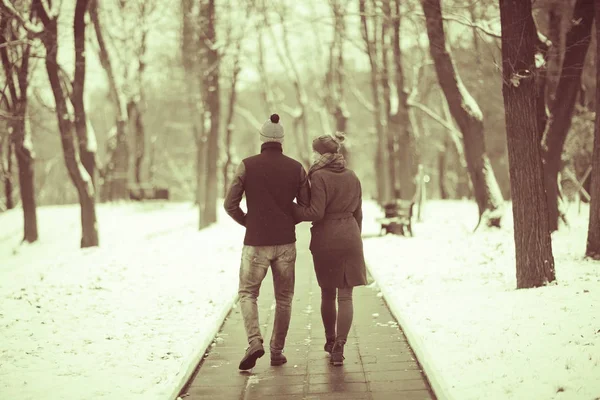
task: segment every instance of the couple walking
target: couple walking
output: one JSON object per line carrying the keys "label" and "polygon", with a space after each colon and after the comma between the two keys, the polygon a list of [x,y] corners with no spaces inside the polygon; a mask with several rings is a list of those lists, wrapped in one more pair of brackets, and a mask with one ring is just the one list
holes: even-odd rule
{"label": "couple walking", "polygon": [[[307,175],[301,164],[283,154],[284,130],[276,113],[260,129],[261,153],[246,159],[239,165],[225,199],[225,209],[232,218],[246,228],[239,278],[239,300],[249,344],[248,348],[238,368],[242,370],[251,369],[265,353],[259,322],[257,300],[261,284],[270,266],[272,271],[276,304],[274,324],[270,342],[271,365],[278,366],[288,362],[283,352],[290,321],[294,291],[296,248],[295,225],[302,221],[312,221],[310,248],[313,258],[315,272],[321,291],[321,312],[325,334],[325,351],[329,352],[331,365],[342,365],[344,346],[352,323],[353,313],[352,293],[353,287],[366,284],[366,273],[361,236],[362,213],[361,202],[361,184],[354,172],[346,168],[340,149],[344,138],[342,134],[320,136],[311,143],[316,157]],[[244,193],[246,197],[247,214],[239,207]]]}

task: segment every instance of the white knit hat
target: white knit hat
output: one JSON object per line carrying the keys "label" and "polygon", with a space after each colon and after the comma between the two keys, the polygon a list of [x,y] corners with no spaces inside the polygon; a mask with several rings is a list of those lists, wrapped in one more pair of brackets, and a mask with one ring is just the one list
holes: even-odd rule
{"label": "white knit hat", "polygon": [[282,143],[284,139],[284,131],[283,127],[279,122],[280,118],[278,114],[272,114],[269,119],[263,125],[260,131],[261,142],[277,142]]}

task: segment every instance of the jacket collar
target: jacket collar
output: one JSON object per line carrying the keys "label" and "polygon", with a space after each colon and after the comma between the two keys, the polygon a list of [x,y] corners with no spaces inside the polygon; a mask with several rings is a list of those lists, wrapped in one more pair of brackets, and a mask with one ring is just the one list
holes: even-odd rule
{"label": "jacket collar", "polygon": [[282,145],[281,143],[277,142],[266,142],[261,145],[261,153],[267,150],[272,151],[274,151],[283,152]]}

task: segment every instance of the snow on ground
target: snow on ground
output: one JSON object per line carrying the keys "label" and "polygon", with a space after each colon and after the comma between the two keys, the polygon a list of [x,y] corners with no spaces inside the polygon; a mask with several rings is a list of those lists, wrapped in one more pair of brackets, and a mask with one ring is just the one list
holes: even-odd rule
{"label": "snow on ground", "polygon": [[243,229],[224,215],[220,215],[221,222],[201,232],[196,229],[197,209],[188,204],[149,203],[145,204],[99,205],[98,210],[101,248],[78,250],[80,231],[78,206],[40,207],[38,213],[41,241],[34,245],[17,246],[22,232],[20,210],[0,214],[0,399],[165,399],[170,396],[200,352],[210,343],[236,293]]}
{"label": "snow on ground", "polygon": [[[600,400],[600,262],[583,260],[586,240],[588,208],[584,207],[579,215],[574,204],[569,211],[572,228],[563,228],[552,237],[558,285],[516,291],[516,283],[511,209],[507,210],[504,229],[470,233],[477,222],[476,204],[470,202],[432,201],[425,204],[422,223],[417,223],[414,229],[416,238],[405,238],[391,235],[365,239],[365,254],[371,271],[392,310],[403,323],[408,336],[415,338],[417,354],[428,367],[432,385],[438,389],[440,399],[448,398],[460,400],[495,399],[575,399]],[[365,235],[377,233],[378,227],[374,221],[381,213],[373,202],[365,203]]]}

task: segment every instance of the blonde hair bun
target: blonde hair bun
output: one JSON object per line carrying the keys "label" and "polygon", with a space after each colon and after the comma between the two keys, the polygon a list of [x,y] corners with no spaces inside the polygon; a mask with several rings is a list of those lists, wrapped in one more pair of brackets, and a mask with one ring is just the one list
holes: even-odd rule
{"label": "blonde hair bun", "polygon": [[339,132],[339,131],[334,133],[333,138],[337,143],[341,144],[345,141],[346,137],[346,134],[343,132]]}

